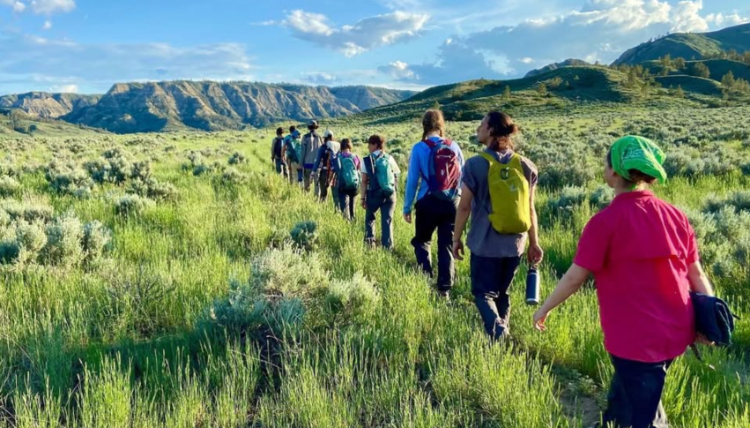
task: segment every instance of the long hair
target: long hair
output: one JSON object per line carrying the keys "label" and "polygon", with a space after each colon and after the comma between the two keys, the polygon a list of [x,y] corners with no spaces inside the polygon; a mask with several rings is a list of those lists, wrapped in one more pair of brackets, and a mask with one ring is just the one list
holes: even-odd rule
{"label": "long hair", "polygon": [[426,139],[429,134],[436,133],[442,138],[445,132],[445,122],[443,114],[440,110],[434,109],[430,109],[432,110],[427,110],[423,117],[422,121],[423,129],[423,140]]}
{"label": "long hair", "polygon": [[493,112],[488,113],[488,126],[490,129],[490,134],[493,139],[488,148],[498,152],[514,149],[514,144],[511,137],[515,135],[520,131],[518,127],[510,116],[502,112],[493,111]]}

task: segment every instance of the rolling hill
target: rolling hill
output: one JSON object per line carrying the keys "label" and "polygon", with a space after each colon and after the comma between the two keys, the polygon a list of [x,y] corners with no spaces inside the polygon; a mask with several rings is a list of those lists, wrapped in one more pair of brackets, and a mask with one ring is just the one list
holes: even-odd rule
{"label": "rolling hill", "polygon": [[210,131],[228,129],[240,129],[246,126],[263,126],[276,122],[288,120],[326,119],[357,113],[372,108],[401,101],[411,96],[415,92],[357,86],[331,88],[322,86],[315,87],[298,85],[233,82],[223,83],[207,81],[173,81],[167,82],[133,83],[116,84],[96,104],[72,111],[61,119],[69,122],[100,128],[119,133],[150,132],[190,128]]}
{"label": "rolling hill", "polygon": [[567,60],[557,63],[550,64],[544,67],[530,71],[523,77],[527,78],[537,76],[543,74],[547,72],[556,70],[560,68],[574,66],[587,66],[594,65],[584,60],[576,59],[567,59]]}
{"label": "rolling hill", "polygon": [[693,59],[697,60],[704,59],[708,56],[720,54],[724,51],[734,50],[738,52],[750,51],[750,24],[744,24],[709,33],[677,33],[652,41],[644,43],[625,52],[615,61],[614,65],[626,64],[634,65],[658,59],[668,54],[675,58],[681,57],[687,60]]}
{"label": "rolling hill", "polygon": [[7,109],[18,109],[33,117],[38,117],[44,119],[54,119],[68,114],[75,110],[98,103],[101,95],[83,95],[66,93],[64,94],[57,93],[57,94],[42,92],[28,92],[30,93],[8,95],[0,97],[0,108]]}

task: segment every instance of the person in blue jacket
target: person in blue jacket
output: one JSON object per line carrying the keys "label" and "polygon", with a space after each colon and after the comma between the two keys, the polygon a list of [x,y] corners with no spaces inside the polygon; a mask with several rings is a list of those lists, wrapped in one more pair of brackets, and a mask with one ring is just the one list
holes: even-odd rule
{"label": "person in blue jacket", "polygon": [[406,222],[411,224],[413,204],[416,211],[415,226],[415,236],[412,241],[417,261],[422,270],[430,277],[434,276],[431,258],[431,243],[433,235],[437,229],[438,241],[438,261],[437,290],[442,297],[448,298],[454,281],[455,271],[452,249],[454,224],[460,195],[461,173],[464,163],[463,154],[458,144],[445,138],[445,122],[442,112],[438,110],[428,110],[423,117],[423,139],[412,147],[410,158],[406,186],[405,202],[403,208],[403,215]]}

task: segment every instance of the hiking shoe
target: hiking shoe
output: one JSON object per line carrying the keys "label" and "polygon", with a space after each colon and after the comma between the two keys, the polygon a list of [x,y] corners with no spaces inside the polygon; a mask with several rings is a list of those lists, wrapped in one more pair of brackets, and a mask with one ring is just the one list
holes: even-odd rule
{"label": "hiking shoe", "polygon": [[439,298],[444,299],[444,300],[446,303],[450,303],[451,299],[450,298],[450,291],[438,291],[438,294]]}

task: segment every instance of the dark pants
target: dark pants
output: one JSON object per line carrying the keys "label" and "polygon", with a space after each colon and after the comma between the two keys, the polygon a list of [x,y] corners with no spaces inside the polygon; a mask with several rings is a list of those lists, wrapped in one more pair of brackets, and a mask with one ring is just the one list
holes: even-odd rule
{"label": "dark pants", "polygon": [[286,178],[288,175],[286,164],[282,159],[276,157],[275,162],[275,166],[277,174],[281,175]]}
{"label": "dark pants", "polygon": [[393,218],[396,202],[396,197],[395,193],[387,198],[374,192],[372,195],[368,195],[366,202],[365,235],[365,242],[371,245],[375,244],[375,235],[374,231],[376,216],[377,211],[381,211],[381,222],[382,246],[386,249],[393,249]]}
{"label": "dark pants", "polygon": [[322,169],[321,170],[318,178],[317,187],[319,190],[319,197],[320,201],[326,201],[327,199],[330,186],[329,183],[329,178],[330,174],[328,170]]}
{"label": "dark pants", "polygon": [[603,419],[604,427],[623,428],[629,427],[636,428],[668,428],[668,423],[661,402],[661,398],[668,368],[672,365],[672,360],[656,363],[644,363],[611,356],[615,371],[608,397],[608,406]]}
{"label": "dark pants", "polygon": [[428,195],[416,202],[415,236],[410,243],[414,247],[417,262],[423,271],[432,278],[433,274],[431,247],[432,236],[437,229],[438,251],[438,268],[437,287],[440,292],[449,291],[452,287],[455,274],[454,259],[452,253],[453,232],[457,208],[457,201],[443,201]]}
{"label": "dark pants", "polygon": [[339,209],[343,214],[345,219],[349,220],[353,220],[355,216],[356,198],[358,194],[358,190],[350,190],[338,189],[338,197]]}
{"label": "dark pants", "polygon": [[472,293],[475,298],[475,302],[483,321],[486,333],[494,339],[499,339],[509,333],[510,303],[509,288],[520,264],[520,257],[504,258],[494,258],[472,255],[470,265],[472,288]]}

